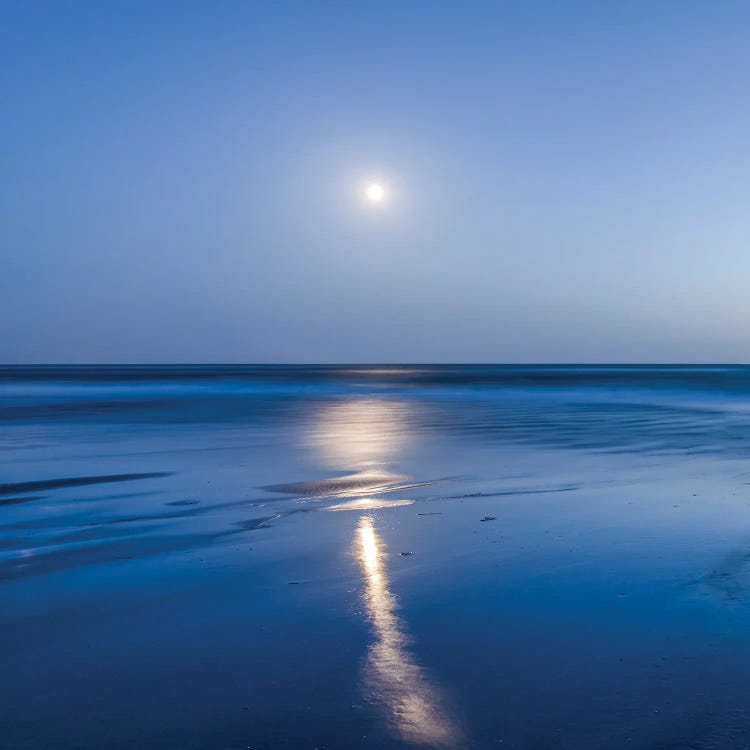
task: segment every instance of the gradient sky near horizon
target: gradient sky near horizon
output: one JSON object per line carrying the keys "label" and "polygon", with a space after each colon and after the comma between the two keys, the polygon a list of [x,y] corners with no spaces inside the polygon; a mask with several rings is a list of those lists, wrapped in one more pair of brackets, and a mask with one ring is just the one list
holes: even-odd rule
{"label": "gradient sky near horizon", "polygon": [[[439,2],[38,2],[0,2],[0,254],[0,361],[8,363],[74,362],[749,362],[750,358],[750,3],[715,0]],[[375,211],[361,203],[361,182],[375,176],[389,187],[387,206]]]}

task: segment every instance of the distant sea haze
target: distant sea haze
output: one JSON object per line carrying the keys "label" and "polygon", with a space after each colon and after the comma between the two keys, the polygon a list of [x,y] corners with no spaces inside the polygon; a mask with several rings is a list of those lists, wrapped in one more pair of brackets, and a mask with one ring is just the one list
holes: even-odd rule
{"label": "distant sea haze", "polygon": [[255,414],[282,421],[290,410],[366,394],[393,399],[412,405],[421,420],[439,419],[443,430],[484,432],[494,440],[606,449],[693,451],[744,451],[750,399],[750,366],[730,365],[544,365],[434,365],[424,366],[387,364],[367,366],[210,365],[140,366],[17,366],[0,368],[3,420],[13,423],[37,420],[66,420],[127,423],[170,421],[239,422]]}

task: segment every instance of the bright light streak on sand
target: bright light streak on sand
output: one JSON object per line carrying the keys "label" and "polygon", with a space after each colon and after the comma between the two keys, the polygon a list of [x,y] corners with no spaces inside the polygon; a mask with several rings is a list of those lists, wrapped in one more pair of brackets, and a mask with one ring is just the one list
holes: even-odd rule
{"label": "bright light streak on sand", "polygon": [[452,717],[440,692],[409,651],[409,642],[397,613],[397,601],[390,591],[387,570],[383,564],[381,546],[372,517],[365,516],[360,520],[355,537],[355,548],[365,584],[364,595],[366,611],[372,626],[375,639],[369,649],[365,675],[366,689],[383,708],[393,729],[405,742],[436,748],[456,748],[464,745],[461,731]]}

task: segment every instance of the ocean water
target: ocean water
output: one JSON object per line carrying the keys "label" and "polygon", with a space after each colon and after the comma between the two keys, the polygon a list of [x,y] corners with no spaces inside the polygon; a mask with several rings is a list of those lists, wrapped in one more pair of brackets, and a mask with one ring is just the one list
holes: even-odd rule
{"label": "ocean water", "polygon": [[378,366],[3,367],[0,377],[0,749],[149,750],[480,748],[539,750],[547,748],[750,748],[750,368],[739,366]]}

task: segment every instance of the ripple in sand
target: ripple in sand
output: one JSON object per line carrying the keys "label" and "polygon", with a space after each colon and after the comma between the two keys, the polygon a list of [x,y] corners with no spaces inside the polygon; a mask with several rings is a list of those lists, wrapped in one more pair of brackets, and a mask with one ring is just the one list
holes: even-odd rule
{"label": "ripple in sand", "polygon": [[323,508],[320,510],[329,511],[359,511],[380,509],[410,505],[415,501],[411,499],[396,499],[374,498],[360,498],[347,501]]}
{"label": "ripple in sand", "polygon": [[14,495],[32,492],[99,484],[121,482],[152,478],[159,478],[170,476],[171,472],[149,472],[147,473],[135,473],[108,475],[70,477],[22,482],[0,484],[0,495]]}
{"label": "ripple in sand", "polygon": [[394,484],[408,479],[410,477],[383,471],[364,471],[333,478],[267,486],[263,489],[270,491],[288,494],[307,495],[345,495],[355,492],[370,491],[387,488]]}

